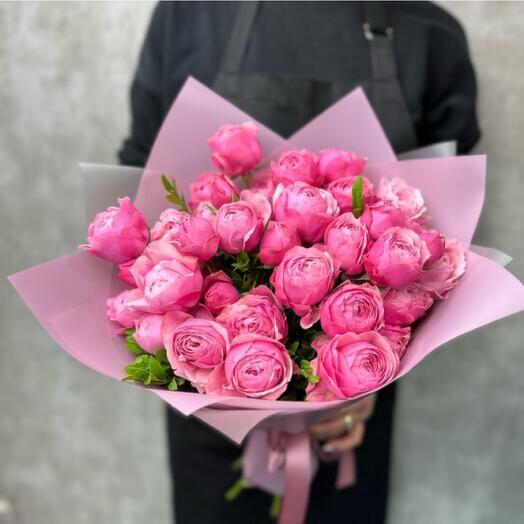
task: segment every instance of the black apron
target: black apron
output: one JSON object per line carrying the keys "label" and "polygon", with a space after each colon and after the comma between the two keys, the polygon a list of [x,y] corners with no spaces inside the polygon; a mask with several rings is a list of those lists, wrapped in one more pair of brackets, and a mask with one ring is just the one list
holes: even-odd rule
{"label": "black apron", "polygon": [[[385,7],[382,2],[367,2],[363,4],[363,37],[369,40],[372,79],[355,79],[351,86],[296,76],[241,71],[259,5],[258,1],[239,4],[239,9],[220,70],[212,86],[214,90],[259,121],[285,137],[289,136],[356,86],[363,86],[395,150],[399,152],[416,147],[415,133],[397,75],[393,29],[388,25]],[[262,491],[254,489],[245,490],[233,503],[224,501],[224,492],[238,477],[239,473],[231,470],[230,464],[241,455],[240,449],[197,420],[183,417],[170,408],[168,412],[168,432],[174,495],[174,506],[177,524],[269,524],[273,522],[268,514],[271,497]],[[311,524],[381,524],[385,522],[395,387],[391,386],[379,392],[374,415],[368,422],[364,442],[356,451],[358,480],[355,486],[340,491],[335,489],[336,463],[322,463],[314,480],[310,497],[307,522]]]}

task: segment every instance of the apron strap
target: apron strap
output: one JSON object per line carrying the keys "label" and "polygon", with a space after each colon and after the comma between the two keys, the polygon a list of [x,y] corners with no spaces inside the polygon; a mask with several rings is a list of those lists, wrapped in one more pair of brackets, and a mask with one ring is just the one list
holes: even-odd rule
{"label": "apron strap", "polygon": [[222,61],[220,70],[229,73],[236,73],[240,71],[242,66],[247,48],[250,40],[255,19],[258,11],[259,1],[245,1],[239,3],[238,11],[234,23]]}

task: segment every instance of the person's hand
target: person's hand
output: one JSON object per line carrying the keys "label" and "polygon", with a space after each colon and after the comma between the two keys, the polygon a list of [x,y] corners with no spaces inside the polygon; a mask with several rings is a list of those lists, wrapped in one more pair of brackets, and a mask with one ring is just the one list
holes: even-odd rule
{"label": "person's hand", "polygon": [[318,422],[310,426],[309,431],[310,437],[320,443],[322,451],[329,454],[338,454],[357,447],[362,443],[365,432],[365,426],[366,422],[373,413],[376,397],[375,395],[370,395],[331,416],[329,419]]}

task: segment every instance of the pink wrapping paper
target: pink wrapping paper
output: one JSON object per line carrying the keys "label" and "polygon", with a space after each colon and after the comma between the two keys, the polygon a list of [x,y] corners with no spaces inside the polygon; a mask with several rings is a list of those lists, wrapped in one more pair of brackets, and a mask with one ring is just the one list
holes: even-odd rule
{"label": "pink wrapping paper", "polygon": [[[398,161],[361,89],[357,89],[335,104],[286,141],[260,123],[260,137],[265,154],[264,164],[290,145],[318,150],[327,147],[337,147],[356,151],[369,157],[365,175],[375,181],[384,176],[398,176],[421,189],[432,218],[431,224],[447,236],[457,238],[469,246],[482,208],[485,184],[485,156],[474,156]],[[117,380],[123,377],[123,366],[133,359],[116,333],[116,327],[105,316],[105,301],[125,287],[111,266],[80,250],[71,254],[11,275],[9,280],[42,325],[64,350],[88,367]],[[186,192],[190,181],[202,171],[213,168],[206,144],[207,139],[222,123],[238,123],[253,119],[193,79],[189,79],[175,101],[160,131],[141,179],[135,202],[151,224],[166,206],[165,193],[158,174],[165,173],[175,178],[178,188]],[[438,303],[417,329],[402,360],[400,376],[404,375],[435,349],[456,337],[501,318],[524,310],[524,286],[498,263],[469,250],[467,271],[447,300]],[[147,388],[185,415],[194,415],[237,443],[241,443],[254,427],[276,428],[296,434],[327,412],[353,401],[312,402],[272,401],[223,397]]]}

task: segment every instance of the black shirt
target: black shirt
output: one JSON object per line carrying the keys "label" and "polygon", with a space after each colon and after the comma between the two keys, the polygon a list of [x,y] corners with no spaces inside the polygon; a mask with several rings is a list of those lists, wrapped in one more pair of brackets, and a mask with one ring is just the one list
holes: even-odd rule
{"label": "black shirt", "polygon": [[[429,2],[387,2],[389,20],[394,29],[395,50],[400,81],[420,146],[446,140],[457,140],[459,152],[467,152],[480,138],[476,115],[476,83],[464,32],[459,23],[447,12]],[[217,72],[239,4],[235,2],[161,2],[156,7],[148,30],[131,90],[132,126],[131,133],[119,152],[120,162],[129,165],[144,165],[157,132],[174,98],[189,74],[210,86]],[[243,68],[251,71],[288,73],[324,81],[343,82],[369,78],[371,73],[369,45],[362,31],[363,13],[361,2],[262,2],[257,17]]]}

